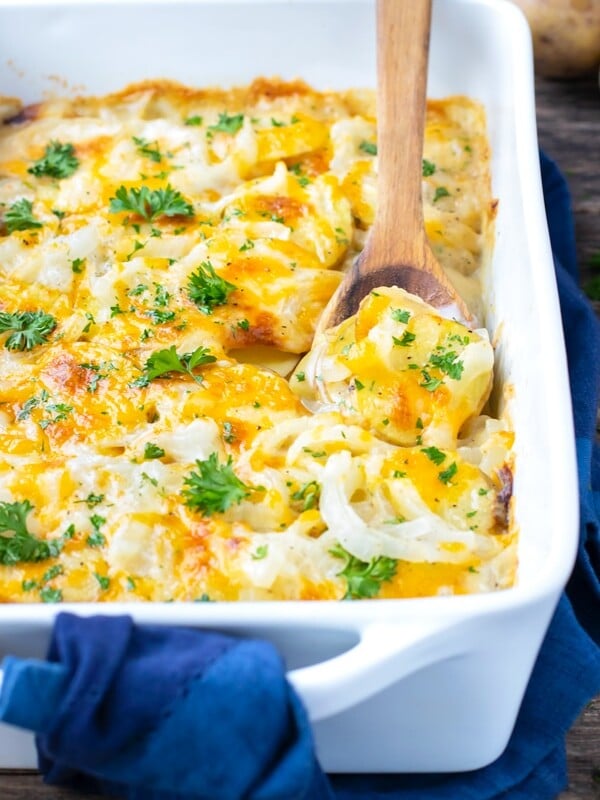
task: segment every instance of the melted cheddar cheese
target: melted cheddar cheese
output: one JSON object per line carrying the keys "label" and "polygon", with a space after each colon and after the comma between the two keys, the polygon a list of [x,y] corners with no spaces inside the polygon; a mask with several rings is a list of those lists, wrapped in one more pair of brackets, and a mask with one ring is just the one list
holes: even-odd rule
{"label": "melted cheddar cheese", "polygon": [[[140,84],[106,97],[49,100],[31,108],[1,97],[0,154],[0,602],[327,599],[451,594],[505,588],[515,579],[515,536],[509,523],[511,433],[503,422],[481,415],[492,384],[493,353],[485,331],[468,331],[396,287],[369,294],[354,317],[314,338],[320,315],[364,241],[375,212],[377,161],[373,92],[316,92],[302,83],[259,79],[245,88],[198,90],[163,81]],[[427,233],[435,253],[476,314],[480,313],[477,271],[489,247],[493,211],[483,110],[468,98],[460,97],[428,103],[423,168],[423,196]]]}

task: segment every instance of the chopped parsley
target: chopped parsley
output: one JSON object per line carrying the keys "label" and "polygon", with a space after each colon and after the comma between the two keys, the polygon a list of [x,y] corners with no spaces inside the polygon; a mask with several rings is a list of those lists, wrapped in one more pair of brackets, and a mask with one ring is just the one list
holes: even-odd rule
{"label": "chopped parsley", "polygon": [[177,216],[194,216],[193,206],[176,190],[170,184],[164,189],[151,190],[146,187],[128,189],[122,185],[117,190],[114,197],[110,199],[110,205],[109,209],[110,213],[131,212],[137,214],[147,221],[152,221],[162,216],[172,217]]}
{"label": "chopped parsley", "polygon": [[193,471],[184,480],[185,487],[182,492],[185,504],[192,510],[201,512],[205,517],[217,512],[222,513],[234,504],[238,504],[250,494],[251,488],[243,483],[234,473],[231,455],[224,464],[219,464],[217,452],[212,452],[208,459],[202,461],[196,460],[197,471]]}
{"label": "chopped parsley", "polygon": [[289,166],[289,171],[293,173],[296,177],[299,185],[303,188],[310,184],[310,179],[302,172],[302,168],[300,164],[296,162],[296,164]]}
{"label": "chopped parsley", "polygon": [[346,560],[345,568],[336,574],[346,579],[347,587],[344,599],[352,599],[373,598],[379,593],[382,583],[391,580],[397,572],[397,560],[383,556],[375,557],[369,562],[364,562],[353,556],[341,544],[337,544],[329,552],[337,558]]}
{"label": "chopped parsley", "polygon": [[45,343],[57,324],[56,320],[53,316],[42,311],[19,311],[14,313],[0,312],[0,333],[12,331],[11,335],[6,340],[4,345],[7,349],[23,351]]}
{"label": "chopped parsley", "polygon": [[266,545],[261,545],[257,547],[256,552],[252,554],[252,560],[261,560],[265,558],[268,554],[268,545],[264,544]]}
{"label": "chopped parsley", "polygon": [[41,580],[42,584],[48,583],[55,578],[64,573],[64,567],[60,564],[56,564],[48,569],[43,575]]}
{"label": "chopped parsley", "polygon": [[[108,378],[109,373],[117,369],[112,362],[108,361],[109,362],[103,362],[99,365],[91,363],[81,363],[79,366],[84,369],[89,370],[90,374],[87,388],[87,392],[91,393],[95,393],[101,380]],[[104,372],[101,370],[107,370]]]}
{"label": "chopped parsley", "polygon": [[40,591],[40,599],[45,603],[57,603],[62,602],[63,598],[62,591],[56,588],[45,586]]}
{"label": "chopped parsley", "polygon": [[138,240],[134,240],[133,247],[132,251],[126,255],[126,260],[130,260],[135,254],[135,253],[144,248],[146,243],[142,242]]}
{"label": "chopped parsley", "polygon": [[34,230],[42,228],[43,224],[34,218],[32,202],[24,198],[22,198],[11,205],[4,215],[4,222],[9,233],[16,231]]}
{"label": "chopped parsley", "polygon": [[98,582],[99,585],[102,591],[107,591],[110,585],[110,578],[106,576],[101,575],[94,571],[94,576]]}
{"label": "chopped parsley", "polygon": [[432,162],[426,159],[422,159],[422,177],[428,177],[432,175],[436,172],[436,165]]}
{"label": "chopped parsley", "polygon": [[46,176],[60,179],[69,177],[76,171],[79,165],[79,161],[75,155],[75,150],[73,145],[69,143],[63,144],[57,141],[51,141],[47,146],[43,157],[34,162],[33,166],[28,169],[29,173],[37,177]]}
{"label": "chopped parsley", "polygon": [[95,324],[95,320],[92,314],[86,311],[85,316],[88,321],[87,323],[82,330],[82,333],[87,333],[90,329],[92,324]]}
{"label": "chopped parsley", "polygon": [[248,319],[243,319],[237,322],[237,327],[241,329],[241,330],[248,331],[250,327],[250,324]]}
{"label": "chopped parsley", "polygon": [[411,312],[407,310],[401,309],[393,309],[391,312],[392,319],[398,322],[406,324],[409,320],[411,316]]}
{"label": "chopped parsley", "polygon": [[162,458],[165,454],[164,449],[157,445],[151,442],[146,442],[144,449],[144,459],[147,460]]}
{"label": "chopped parsley", "polygon": [[77,258],[71,261],[72,273],[79,274],[83,272],[83,267],[85,263],[85,259]]}
{"label": "chopped parsley", "polygon": [[444,186],[440,186],[436,188],[433,199],[433,203],[437,202],[440,199],[444,197],[450,196],[449,192]]}
{"label": "chopped parsley", "polygon": [[295,376],[297,381],[300,382],[304,382],[305,380],[305,373],[303,372],[297,372]]}
{"label": "chopped parsley", "polygon": [[203,117],[198,115],[194,115],[189,117],[185,121],[185,125],[190,126],[198,126],[202,125],[203,121]]}
{"label": "chopped parsley", "polygon": [[127,292],[128,296],[132,297],[141,295],[148,290],[148,286],[144,284],[139,284]]}
{"label": "chopped parsley", "polygon": [[158,143],[156,142],[151,143],[140,137],[132,136],[133,141],[136,145],[138,152],[151,160],[155,163],[160,163],[163,157],[158,147]]}
{"label": "chopped parsley", "polygon": [[427,391],[432,392],[436,391],[443,382],[442,379],[432,377],[426,369],[422,369],[421,373],[423,380],[419,385],[427,390]]}
{"label": "chopped parsley", "polygon": [[50,414],[50,417],[40,420],[38,424],[42,430],[45,430],[49,425],[66,420],[69,414],[73,411],[73,407],[67,404],[61,403],[50,403],[45,405],[44,410]]}
{"label": "chopped parsley", "polygon": [[392,338],[395,346],[401,346],[405,347],[409,346],[414,342],[416,338],[415,334],[411,332],[406,330],[400,338],[393,336]]}
{"label": "chopped parsley", "polygon": [[216,124],[209,126],[208,130],[212,132],[222,132],[230,134],[234,134],[238,132],[243,125],[244,117],[242,113],[233,115],[229,115],[225,112],[219,114],[219,118]]}
{"label": "chopped parsley", "polygon": [[39,396],[36,395],[28,399],[23,405],[20,410],[16,415],[16,420],[21,421],[29,417],[33,409],[37,407],[42,403],[46,402],[50,398],[47,390],[43,389]]}
{"label": "chopped parsley", "polygon": [[215,307],[226,304],[229,294],[238,288],[217,275],[210,261],[208,260],[201,263],[197,270],[191,274],[187,285],[188,297],[198,308],[202,313],[210,315]]}
{"label": "chopped parsley", "polygon": [[235,441],[235,435],[233,432],[232,422],[226,421],[223,424],[223,437],[225,442],[229,444]]}
{"label": "chopped parsley", "polygon": [[174,311],[158,309],[153,309],[146,312],[145,313],[147,317],[151,320],[154,325],[158,325],[173,321],[176,317],[176,313]]}
{"label": "chopped parsley", "polygon": [[105,537],[100,530],[101,526],[106,522],[106,519],[99,515],[95,514],[90,517],[90,521],[93,530],[91,534],[87,537],[86,541],[89,546],[94,548],[103,546],[106,542]]}
{"label": "chopped parsley", "polygon": [[50,416],[46,418],[42,418],[38,423],[40,427],[44,430],[50,425],[65,420],[69,413],[73,412],[73,407],[63,403],[53,403],[49,402],[50,396],[47,390],[43,389],[40,394],[30,398],[25,402],[16,416],[16,421],[21,421],[29,417],[35,408],[41,407],[43,412],[47,412]]}
{"label": "chopped parsley", "polygon": [[298,490],[291,495],[292,500],[302,502],[302,511],[313,509],[318,505],[321,489],[319,484],[314,480],[304,484],[299,490]]}
{"label": "chopped parsley", "polygon": [[[340,245],[345,246],[349,244],[349,240],[346,235],[344,229],[340,227],[335,227],[336,239],[336,243]],[[283,222],[283,218],[281,221]]]}
{"label": "chopped parsley", "polygon": [[439,465],[445,460],[446,454],[434,446],[429,447],[420,449],[434,464]]}
{"label": "chopped parsley", "polygon": [[105,496],[104,494],[96,494],[90,493],[85,499],[77,502],[82,502],[86,504],[88,508],[92,508],[99,504],[104,500]]}
{"label": "chopped parsley", "polygon": [[254,248],[254,242],[250,239],[246,239],[246,241],[239,247],[239,251],[242,252],[249,250]]}
{"label": "chopped parsley", "polygon": [[456,380],[460,380],[464,369],[464,365],[463,361],[459,360],[458,355],[455,351],[444,351],[443,348],[435,348],[439,351],[431,355],[429,359],[429,365],[438,369],[452,379]]}
{"label": "chopped parsley", "polygon": [[359,144],[359,150],[365,153],[373,156],[377,155],[378,150],[377,145],[378,144],[364,140]]}
{"label": "chopped parsley", "polygon": [[457,464],[454,461],[447,469],[439,473],[438,477],[441,482],[445,484],[449,484],[451,480],[456,474],[458,470]]}
{"label": "chopped parsley", "polygon": [[325,451],[315,451],[308,447],[303,447],[303,452],[305,452],[313,458],[318,459],[318,458],[322,458],[327,456],[327,452]]}

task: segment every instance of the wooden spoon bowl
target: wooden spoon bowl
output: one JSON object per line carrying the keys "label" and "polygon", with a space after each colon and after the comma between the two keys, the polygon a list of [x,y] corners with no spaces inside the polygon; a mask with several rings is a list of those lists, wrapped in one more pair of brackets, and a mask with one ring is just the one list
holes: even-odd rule
{"label": "wooden spoon bowl", "polygon": [[319,331],[334,326],[356,312],[360,301],[372,290],[379,286],[398,286],[418,296],[436,308],[445,316],[470,324],[473,320],[468,308],[456,291],[430,249],[424,227],[421,190],[422,180],[422,159],[426,104],[427,69],[432,0],[377,0],[377,62],[378,167],[376,216],[364,249],[346,275],[325,309],[319,323]]}

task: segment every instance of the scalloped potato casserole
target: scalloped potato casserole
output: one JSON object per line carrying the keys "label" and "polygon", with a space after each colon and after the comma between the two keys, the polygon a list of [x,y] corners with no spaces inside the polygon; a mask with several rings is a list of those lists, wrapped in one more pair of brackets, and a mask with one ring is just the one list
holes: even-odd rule
{"label": "scalloped potato casserole", "polygon": [[[469,330],[398,288],[380,288],[366,297],[355,316],[315,337],[319,316],[358,251],[374,218],[377,160],[374,92],[317,92],[300,82],[259,79],[246,88],[197,90],[162,81],[139,84],[107,97],[50,100],[28,108],[9,98],[0,98],[0,473],[0,602],[334,599],[456,594],[506,588],[515,580],[516,536],[510,518],[512,433],[504,421],[483,414],[493,383],[493,351],[486,330]],[[428,102],[423,165],[423,194],[427,234],[440,263],[477,313],[477,270],[490,247],[493,214],[484,110],[466,97]]]}

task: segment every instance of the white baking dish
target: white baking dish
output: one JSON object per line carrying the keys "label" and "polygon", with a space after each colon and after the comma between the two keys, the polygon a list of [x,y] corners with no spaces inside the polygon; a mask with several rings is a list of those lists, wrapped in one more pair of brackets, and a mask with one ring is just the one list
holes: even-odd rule
{"label": "white baking dish", "polygon": [[[520,534],[518,583],[509,591],[479,596],[333,603],[113,605],[74,607],[76,614],[132,614],[139,622],[201,626],[272,639],[286,656],[290,677],[310,711],[322,766],[329,771],[443,771],[475,769],[497,758],[507,743],[537,651],[574,559],[578,529],[576,468],[564,347],[539,175],[529,32],[519,11],[502,0],[444,0],[434,6],[429,96],[464,93],[482,101],[487,109],[495,196],[500,199],[495,254],[485,276],[488,327],[497,340],[498,384],[515,386],[511,410],[516,436],[516,511]],[[302,77],[321,89],[375,85],[374,4],[369,0],[207,0],[96,2],[0,1],[0,94],[17,95],[31,102],[48,93],[71,91],[102,93],[146,77],[169,77],[195,85],[245,83],[258,74]],[[0,609],[0,654],[42,656],[54,615],[66,606],[5,606]],[[0,767],[34,766],[32,740],[13,729],[0,726]]]}

